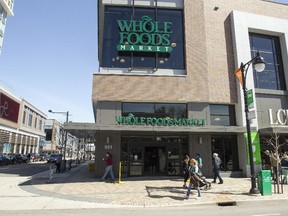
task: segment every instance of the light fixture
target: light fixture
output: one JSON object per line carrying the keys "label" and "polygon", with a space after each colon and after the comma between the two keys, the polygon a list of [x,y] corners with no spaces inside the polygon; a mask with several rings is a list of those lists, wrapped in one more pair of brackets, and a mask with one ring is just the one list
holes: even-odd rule
{"label": "light fixture", "polygon": [[109,144],[110,142],[110,137],[108,135],[106,138],[106,144]]}

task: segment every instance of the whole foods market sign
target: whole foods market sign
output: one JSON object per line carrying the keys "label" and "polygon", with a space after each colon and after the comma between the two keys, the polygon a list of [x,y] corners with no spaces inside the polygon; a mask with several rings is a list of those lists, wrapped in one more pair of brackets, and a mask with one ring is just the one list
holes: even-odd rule
{"label": "whole foods market sign", "polygon": [[116,125],[138,125],[165,126],[205,126],[205,120],[203,119],[196,119],[176,118],[169,118],[171,117],[163,118],[141,117],[136,117],[132,114],[130,114],[126,117],[119,116],[115,116],[115,119]]}
{"label": "whole foods market sign", "polygon": [[[172,50],[170,39],[172,22],[166,22],[160,23],[156,21],[152,21],[152,19],[148,16],[143,16],[141,20],[117,20],[119,28],[120,40],[117,46],[118,51],[143,52],[153,52],[166,53],[170,53]],[[173,46],[175,43],[172,43]]]}

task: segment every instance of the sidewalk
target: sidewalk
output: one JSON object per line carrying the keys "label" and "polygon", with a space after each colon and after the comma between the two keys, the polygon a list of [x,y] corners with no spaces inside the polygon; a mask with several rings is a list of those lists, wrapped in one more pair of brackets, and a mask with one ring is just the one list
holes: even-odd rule
{"label": "sidewalk", "polygon": [[[207,191],[202,190],[202,198],[199,200],[196,199],[196,193],[190,196],[190,199],[186,200],[184,198],[187,189],[182,189],[182,178],[170,178],[160,179],[142,178],[144,177],[122,179],[122,183],[108,183],[100,181],[93,176],[93,172],[89,172],[86,164],[82,164],[68,172],[60,173],[54,173],[55,183],[46,183],[49,178],[49,171],[34,175],[30,181],[20,185],[21,189],[39,196],[50,197],[55,197],[66,200],[98,204],[105,206],[124,207],[149,207],[172,206],[180,206],[200,204],[211,204],[215,205],[224,204],[230,204],[242,202],[273,200],[288,200],[288,185],[283,185],[284,189],[284,194],[273,194],[269,196],[253,195],[249,195],[249,191],[251,186],[251,182],[250,178],[224,178],[224,184],[212,184],[212,189]],[[207,180],[211,182],[212,179]]]}

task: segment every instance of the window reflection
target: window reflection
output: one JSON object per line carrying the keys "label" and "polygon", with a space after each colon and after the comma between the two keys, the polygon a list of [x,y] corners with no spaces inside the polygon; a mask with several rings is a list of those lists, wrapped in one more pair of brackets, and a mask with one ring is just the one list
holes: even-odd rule
{"label": "window reflection", "polygon": [[252,57],[256,56],[256,52],[257,54],[258,50],[267,63],[264,71],[260,73],[254,70],[254,83],[256,88],[268,89],[279,90],[286,90],[286,86],[284,76],[284,72],[279,37],[259,34],[250,33],[250,41],[251,53]]}
{"label": "window reflection", "polygon": [[211,125],[231,126],[234,126],[236,123],[235,117],[235,113],[234,106],[228,105],[210,105],[210,115]]}
{"label": "window reflection", "polygon": [[122,106],[122,116],[128,116],[131,112],[134,116],[141,117],[149,117],[164,118],[168,117],[173,118],[187,118],[187,105],[185,104],[178,104],[152,103],[123,103]]}

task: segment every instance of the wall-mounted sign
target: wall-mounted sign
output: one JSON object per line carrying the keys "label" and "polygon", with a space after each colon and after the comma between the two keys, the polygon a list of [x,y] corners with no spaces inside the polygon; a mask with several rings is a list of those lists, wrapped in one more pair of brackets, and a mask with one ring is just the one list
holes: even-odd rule
{"label": "wall-mounted sign", "polygon": [[143,117],[136,117],[132,114],[130,113],[127,117],[117,116],[115,116],[116,125],[142,125],[161,126],[205,126],[205,120],[203,119],[198,119],[174,118],[166,117],[168,118],[163,118]]}
{"label": "wall-mounted sign", "polygon": [[[117,20],[119,28],[120,40],[117,46],[117,51],[141,52],[153,52],[166,53],[170,53],[172,50],[170,39],[172,22],[166,22],[160,23],[156,21],[152,21],[152,19],[148,16],[143,16],[141,20]],[[176,47],[176,43],[171,43],[174,44]]]}
{"label": "wall-mounted sign", "polygon": [[288,125],[288,109],[279,109],[273,116],[273,111],[272,109],[268,109],[269,115],[269,123],[272,125]]}
{"label": "wall-mounted sign", "polygon": [[19,110],[20,104],[15,101],[9,97],[2,93],[0,93],[0,118],[1,118],[12,121],[13,122],[17,123],[18,121]]}

